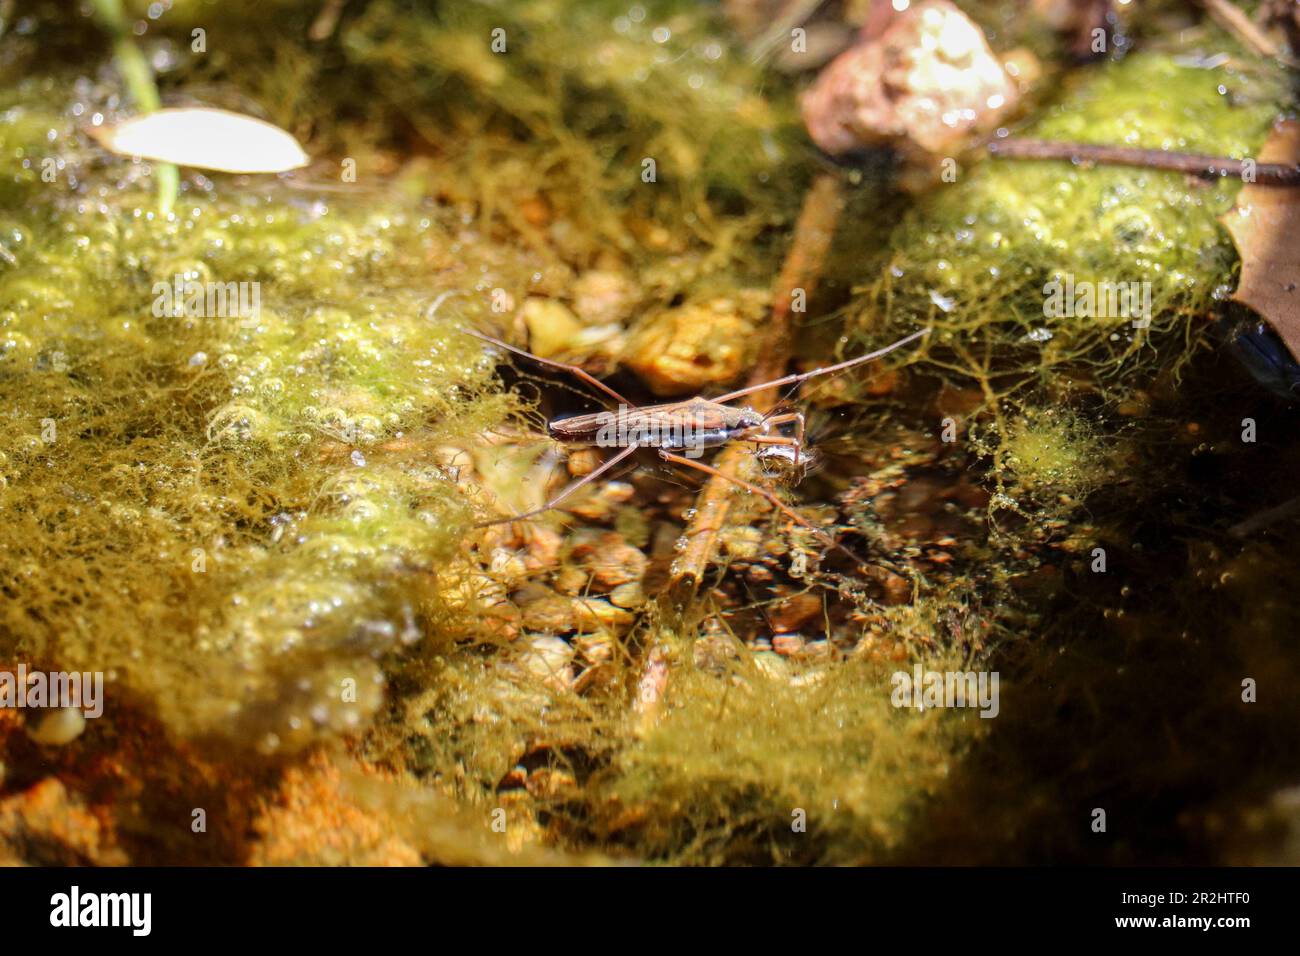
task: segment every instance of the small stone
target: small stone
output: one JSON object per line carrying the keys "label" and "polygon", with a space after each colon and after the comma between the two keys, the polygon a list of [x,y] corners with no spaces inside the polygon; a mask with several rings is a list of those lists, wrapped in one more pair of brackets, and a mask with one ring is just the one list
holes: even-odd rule
{"label": "small stone", "polygon": [[567,641],[557,637],[542,635],[528,638],[528,648],[522,658],[522,662],[528,672],[541,681],[561,686],[567,686],[572,683],[573,674],[571,666],[574,650]]}
{"label": "small stone", "polygon": [[515,596],[521,612],[521,624],[529,630],[552,633],[565,633],[576,629],[575,615],[571,598],[552,593],[534,597]]}
{"label": "small stone", "polygon": [[802,649],[802,657],[807,660],[829,660],[833,653],[833,647],[829,640],[823,638],[806,642]]}
{"label": "small stone", "polygon": [[771,680],[782,682],[788,681],[791,675],[788,663],[777,654],[771,651],[764,650],[752,653],[752,659],[758,670]]}
{"label": "small stone", "polygon": [[534,354],[546,358],[559,355],[573,348],[583,327],[566,305],[556,300],[530,296],[523,304],[522,317],[529,331],[529,347]]}
{"label": "small stone", "polygon": [[803,638],[796,634],[777,634],[772,637],[772,650],[785,657],[798,656],[803,651],[805,643]]}
{"label": "small stone", "polygon": [[562,535],[553,529],[542,525],[530,524],[525,526],[523,537],[526,543],[525,565],[531,572],[555,567],[559,561],[559,556],[563,541]]}
{"label": "small stone", "polygon": [[613,640],[608,634],[602,633],[580,635],[574,638],[572,644],[587,662],[594,664],[606,663],[612,660],[614,655],[614,645]]}
{"label": "small stone", "polygon": [[529,572],[527,563],[523,555],[513,550],[506,548],[495,548],[490,553],[489,572],[500,581],[513,581],[525,578]]}
{"label": "small stone", "polygon": [[722,550],[728,556],[747,561],[757,560],[763,551],[763,529],[747,526],[735,525],[725,528],[720,535]]}
{"label": "small stone", "polygon": [[602,588],[609,588],[639,581],[645,574],[648,559],[640,550],[629,545],[618,532],[607,532],[592,540],[578,544],[574,549],[573,554],[591,574],[594,583]]}
{"label": "small stone", "polygon": [[529,794],[536,799],[554,799],[566,793],[571,794],[577,787],[576,777],[569,771],[561,768],[549,767],[540,767],[529,774],[525,785]]}
{"label": "small stone", "polygon": [[809,592],[802,592],[790,596],[779,602],[770,612],[769,619],[773,630],[779,632],[794,632],[814,617],[822,613],[823,607],[821,598],[816,594]]}
{"label": "small stone", "polygon": [[37,719],[35,723],[28,725],[28,735],[39,744],[53,746],[62,746],[70,743],[84,732],[86,725],[86,719],[78,707],[65,707],[53,710]]}
{"label": "small stone", "polygon": [[573,596],[579,595],[587,589],[589,578],[588,573],[579,567],[570,565],[561,569],[554,577],[554,588],[562,594]]}
{"label": "small stone", "polygon": [[522,620],[525,627],[530,630],[560,634],[576,631],[591,631],[606,628],[616,631],[631,625],[634,616],[627,611],[616,607],[601,598],[576,596],[572,597],[552,593],[521,604]]}
{"label": "small stone", "polygon": [[573,690],[580,694],[598,691],[613,692],[619,685],[620,669],[609,662],[590,666],[581,671],[576,678],[573,685]]}
{"label": "small stone", "polygon": [[625,274],[611,270],[595,269],[585,273],[576,280],[573,289],[574,310],[581,321],[588,325],[603,325],[624,322],[631,317],[637,305],[639,293],[636,284]]}
{"label": "small stone", "polygon": [[767,294],[760,290],[742,290],[739,294],[690,303],[660,312],[639,325],[628,342],[622,361],[643,379],[656,395],[679,395],[734,381],[750,364],[756,342],[756,331],[766,305]]}
{"label": "small stone", "polygon": [[981,29],[948,0],[924,0],[895,15],[880,36],[857,44],[831,62],[804,97],[802,107],[805,123],[814,141],[828,153],[841,154],[873,146],[889,146],[921,156],[942,155],[959,149],[969,137],[991,129],[1016,105],[1021,91],[991,50]]}
{"label": "small stone", "polygon": [[592,521],[610,520],[615,517],[618,507],[631,499],[636,492],[631,484],[621,481],[609,481],[603,483],[593,492],[566,509],[579,517]]}
{"label": "small stone", "polygon": [[609,598],[611,603],[617,607],[629,609],[638,607],[645,603],[646,597],[641,582],[637,581],[617,586],[610,591]]}
{"label": "small stone", "polygon": [[720,632],[703,633],[693,644],[693,658],[695,666],[702,670],[721,674],[739,654],[731,638]]}
{"label": "small stone", "polygon": [[567,458],[567,470],[572,477],[582,477],[594,471],[604,462],[600,450],[593,448],[577,448],[570,451]]}

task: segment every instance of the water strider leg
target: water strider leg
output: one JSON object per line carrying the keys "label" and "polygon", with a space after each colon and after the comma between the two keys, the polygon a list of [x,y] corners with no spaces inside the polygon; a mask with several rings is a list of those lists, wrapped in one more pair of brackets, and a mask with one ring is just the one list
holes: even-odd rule
{"label": "water strider leg", "polygon": [[760,445],[774,445],[794,448],[793,466],[797,468],[801,460],[801,455],[803,447],[799,438],[779,435],[754,435],[742,437],[740,440]]}
{"label": "water strider leg", "polygon": [[460,328],[462,332],[516,354],[545,365],[566,371],[601,390],[621,404],[631,408],[636,407],[633,403],[599,380],[578,366],[540,357],[524,350],[510,345],[505,342],[469,328]]}
{"label": "water strider leg", "polygon": [[744,437],[740,440],[760,445],[775,445],[794,448],[793,464],[797,467],[800,461],[800,454],[802,450],[802,446],[797,438],[777,435],[753,435]]}
{"label": "water strider leg", "polygon": [[641,446],[631,444],[624,448],[615,456],[575,482],[572,483],[542,507],[507,518],[500,518],[478,523],[474,527],[485,527],[524,520],[541,514],[553,509],[572,494],[631,455]]}
{"label": "water strider leg", "polygon": [[796,426],[795,446],[796,450],[794,465],[799,465],[800,453],[804,447],[806,426],[805,416],[801,413],[796,411],[768,417],[765,421],[765,425],[769,427],[794,422]]}
{"label": "water strider leg", "polygon": [[847,555],[857,564],[875,577],[878,573],[877,569],[801,516],[771,492],[740,478],[728,475],[712,466],[674,454],[662,448],[659,455],[667,461],[697,469],[714,477],[721,478],[762,497],[772,505],[800,525],[815,535],[822,543]]}
{"label": "water strider leg", "polygon": [[805,423],[805,416],[800,412],[795,411],[778,415],[770,416],[765,420],[765,424],[772,426],[794,422],[796,425],[796,436],[801,446],[804,441],[806,424]]}

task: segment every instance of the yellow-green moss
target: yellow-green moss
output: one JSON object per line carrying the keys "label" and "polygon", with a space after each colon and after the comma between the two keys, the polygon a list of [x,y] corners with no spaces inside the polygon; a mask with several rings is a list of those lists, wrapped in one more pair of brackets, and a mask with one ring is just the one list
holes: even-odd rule
{"label": "yellow-green moss", "polygon": [[[985,725],[973,712],[896,710],[889,701],[891,669],[977,667],[1015,613],[1024,638],[1039,622],[1007,595],[1046,559],[1027,548],[1012,561],[964,523],[982,502],[955,476],[986,453],[997,489],[1028,519],[1054,519],[1106,480],[1108,404],[1182,359],[1233,258],[1215,220],[1234,190],[1149,171],[966,160],[957,181],[913,200],[862,178],[821,288],[851,301],[846,351],[924,323],[935,327],[922,361],[979,406],[959,432],[976,441],[936,453],[929,399],[898,386],[895,420],[863,411],[858,456],[839,479],[877,472],[846,509],[860,540],[909,578],[895,608],[843,600],[834,649],[815,665],[737,646],[720,667],[694,666],[695,624],[670,635],[676,655],[659,721],[639,721],[634,698],[655,611],[611,642],[613,660],[581,691],[543,679],[527,665],[528,632],[505,642],[475,606],[480,588],[512,601],[502,582],[460,553],[470,509],[443,455],[522,411],[460,322],[508,327],[516,317],[492,301],[576,300],[576,278],[595,269],[628,281],[626,319],[677,296],[769,285],[812,164],[798,136],[792,93],[730,48],[714,11],[682,3],[648,3],[638,20],[624,2],[415,3],[381,0],[346,11],[330,39],[306,40],[319,3],[274,3],[282,31],[247,30],[253,0],[214,5],[179,0],[140,42],[182,53],[161,78],[166,92],[264,113],[300,136],[320,160],[292,184],[189,177],[174,220],[155,216],[149,168],[100,155],[74,128],[113,103],[113,82],[90,82],[37,31],[0,70],[10,82],[0,94],[0,377],[0,656],[110,672],[110,695],[133,695],[161,713],[168,730],[281,752],[375,722],[368,751],[481,812],[508,803],[557,845],[604,848],[667,862],[872,862],[895,856]],[[1028,133],[1243,155],[1256,151],[1282,92],[1276,75],[1192,69],[1158,47],[1085,73]],[[1043,284],[1063,272],[1081,281],[1151,280],[1155,323],[1043,316]],[[154,287],[176,277],[261,283],[260,318],[155,316]],[[789,569],[754,548],[727,553],[761,595],[735,592],[736,567],[718,579],[722,599],[772,605],[771,584]],[[632,543],[649,545],[675,529],[644,494],[613,519]],[[930,483],[887,529],[868,520],[876,493],[894,494],[920,476]],[[43,8],[39,19],[95,43],[80,13]],[[208,29],[211,56],[183,55],[193,25]],[[337,193],[342,158],[357,159],[356,188]],[[1042,573],[1035,597],[1045,602],[1058,578]],[[505,29],[506,52],[491,52],[494,28]],[[46,157],[57,158],[54,183],[39,176]],[[641,181],[645,158],[656,160],[656,183]]]}
{"label": "yellow-green moss", "polygon": [[767,652],[742,656],[733,671],[720,677],[687,667],[674,675],[666,716],[649,735],[617,758],[616,801],[638,821],[627,841],[650,858],[698,864],[738,863],[862,863],[885,860],[903,841],[927,795],[940,788],[965,747],[981,730],[976,712],[915,711],[895,708],[891,702],[891,668],[859,660],[820,667],[800,667]]}
{"label": "yellow-green moss", "polygon": [[[796,190],[761,188],[764,180],[789,174],[793,109],[757,94],[757,70],[730,51],[716,21],[682,5],[624,19],[620,5],[563,5],[541,0],[509,9],[473,2],[434,15],[421,5],[382,2],[343,20],[325,49],[305,39],[317,5],[285,3],[278,14],[298,27],[272,35],[243,27],[252,4],[178,5],[146,25],[145,50],[169,50],[163,92],[200,85],[215,104],[263,110],[329,156],[301,177],[306,188],[187,177],[174,217],[155,214],[149,166],[103,156],[77,129],[101,113],[111,122],[115,90],[40,61],[41,41],[103,42],[86,17],[44,7],[4,68],[15,81],[1,101],[0,152],[11,160],[0,194],[0,235],[13,261],[0,264],[0,505],[9,529],[0,544],[3,652],[110,674],[110,687],[151,702],[173,730],[278,751],[364,724],[380,703],[385,655],[421,638],[438,647],[474,631],[465,615],[466,567],[457,556],[469,511],[438,450],[498,424],[520,405],[496,388],[493,361],[455,326],[493,316],[493,302],[567,293],[575,271],[611,254],[644,262],[652,295],[668,298],[698,277],[740,266],[762,274],[753,246],[794,207]],[[260,316],[158,315],[156,284],[180,281],[258,283]],[[380,170],[413,129],[429,154],[389,182]],[[354,194],[311,191],[337,183],[339,153],[358,159]],[[181,46],[196,25],[206,29],[212,56],[189,57]],[[507,53],[490,50],[495,27],[506,29]],[[645,157],[656,160],[656,183],[641,180]],[[330,57],[347,61],[346,76],[322,67]],[[42,178],[44,158],[55,159],[53,182]]]}
{"label": "yellow-green moss", "polygon": [[[371,71],[386,108],[405,114],[434,150],[453,163],[474,162],[475,175],[456,178],[479,186],[475,196],[493,213],[508,215],[503,202],[519,190],[544,190],[574,222],[573,240],[593,251],[603,241],[622,254],[636,245],[637,219],[652,216],[666,222],[671,208],[691,232],[743,259],[743,249],[725,237],[739,225],[751,236],[790,204],[794,124],[790,102],[759,95],[756,70],[733,51],[715,15],[688,4],[567,3],[560,0],[528,0],[508,7],[476,2],[453,5],[432,17],[415,14],[411,5],[390,0],[370,5],[342,37],[350,62]],[[718,202],[757,214],[748,222],[718,220]],[[644,160],[655,160],[655,181],[647,184],[642,177]],[[498,53],[491,48],[495,29],[505,49]],[[511,136],[495,142],[491,133]]]}
{"label": "yellow-green moss", "polygon": [[1053,495],[1063,495],[1076,502],[1080,501],[1106,477],[1105,447],[1092,433],[1082,416],[1064,407],[1027,410],[1023,416],[1013,418],[1007,426],[1007,433],[1001,445],[1001,466],[1013,476],[1013,493],[1025,492],[1043,498]]}
{"label": "yellow-green moss", "polygon": [[[7,205],[6,246],[14,261],[0,267],[0,507],[7,528],[0,547],[4,652],[110,674],[110,693],[137,692],[154,701],[173,728],[276,749],[361,724],[380,702],[378,656],[424,634],[426,619],[437,614],[439,565],[452,559],[467,522],[467,509],[432,451],[499,422],[515,403],[492,389],[494,365],[455,325],[488,304],[463,301],[427,316],[430,300],[455,279],[431,276],[425,264],[453,254],[488,282],[523,286],[536,266],[523,256],[504,264],[457,238],[447,214],[395,206],[390,202],[316,204],[227,188],[212,196],[189,189],[171,222],[155,217],[146,181],[102,193],[96,180],[74,193],[67,177],[96,174],[72,165],[53,184],[24,178],[25,206]],[[4,138],[9,155],[76,139],[67,115],[43,81],[10,92]],[[259,283],[261,315],[159,315],[157,282],[171,286],[177,275],[198,281]]]}
{"label": "yellow-green moss", "polygon": [[[1206,341],[1204,319],[1230,288],[1235,252],[1216,218],[1231,207],[1239,182],[1199,182],[1181,174],[1132,168],[1002,160],[973,155],[961,158],[956,182],[939,182],[906,212],[888,237],[873,233],[874,225],[848,227],[876,239],[866,247],[878,249],[863,266],[870,276],[847,309],[864,349],[922,325],[933,327],[918,366],[976,397],[962,419],[990,458],[999,488],[1016,472],[1022,484],[1050,483],[1069,496],[1096,486],[1095,462],[1079,428],[1050,425],[1054,409],[1088,400],[1094,432],[1112,409],[1165,370],[1177,372]],[[1257,154],[1286,94],[1282,72],[1246,59],[1240,67],[1201,69],[1184,61],[1199,48],[1166,41],[1089,70],[1068,82],[1052,107],[1017,135],[1244,157]],[[1096,307],[1087,315],[1049,309],[1052,282],[1117,286],[1121,283],[1149,284],[1150,327],[1136,327],[1133,314]]]}
{"label": "yellow-green moss", "polygon": [[[1075,167],[1063,162],[1029,162],[968,157],[954,182],[936,185],[894,232],[880,274],[856,308],[861,328],[935,326],[932,351],[947,372],[977,380],[999,370],[1037,379],[1051,373],[1083,372],[1106,379],[1148,367],[1152,349],[1177,356],[1186,350],[1187,317],[1202,312],[1228,277],[1233,260],[1231,245],[1215,218],[1230,206],[1238,184],[1229,180],[1203,185],[1176,173],[1113,167]],[[1239,156],[1253,155],[1264,140],[1284,92],[1278,74],[1178,66],[1169,53],[1142,52],[1085,74],[1024,136]],[[1080,282],[1148,281],[1152,286],[1153,327],[1148,335],[1136,335],[1127,316],[1045,316],[1045,284],[1068,274]]]}

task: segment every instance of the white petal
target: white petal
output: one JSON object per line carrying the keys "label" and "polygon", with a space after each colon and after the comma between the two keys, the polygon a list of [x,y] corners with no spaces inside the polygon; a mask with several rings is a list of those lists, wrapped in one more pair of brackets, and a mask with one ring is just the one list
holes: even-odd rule
{"label": "white petal", "polygon": [[236,173],[276,173],[305,166],[309,159],[294,137],[286,131],[256,118],[224,110],[205,108],[161,109],[132,118],[111,127],[92,129],[92,133],[103,147],[119,155],[138,157],[185,166]]}

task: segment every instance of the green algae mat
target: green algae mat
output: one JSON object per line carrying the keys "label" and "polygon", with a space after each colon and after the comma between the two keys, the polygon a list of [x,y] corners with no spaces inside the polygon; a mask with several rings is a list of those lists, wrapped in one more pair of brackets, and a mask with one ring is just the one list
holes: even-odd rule
{"label": "green algae mat", "polygon": [[[990,159],[975,140],[941,158],[827,157],[805,133],[799,97],[814,77],[762,52],[763,4],[549,0],[509,2],[101,2],[85,9],[51,1],[0,6],[0,672],[78,675],[100,690],[100,713],[0,692],[0,862],[19,864],[449,864],[1296,863],[1300,764],[1300,538],[1290,508],[1300,456],[1295,405],[1235,357],[1268,333],[1232,298],[1241,260],[1221,222],[1242,183],[1137,167]],[[1010,126],[1037,139],[1250,158],[1290,107],[1292,74],[1183,2],[1126,11],[1122,41],[1085,64],[1024,3],[958,3],[998,49],[1036,64]],[[916,347],[777,397],[806,414],[809,469],[772,450],[735,456],[740,477],[788,506],[648,455],[524,523],[483,523],[540,507],[597,463],[546,440],[548,421],[601,406],[582,379],[485,345],[467,327],[585,370],[642,405],[740,389],[776,357],[778,372],[815,370],[929,328]],[[301,143],[308,162],[282,175],[232,173],[110,152],[102,131],[159,105],[253,115]],[[816,199],[834,194],[816,263],[799,260]],[[1112,288],[1138,290],[1142,317],[1099,304]],[[819,14],[858,27],[867,3]],[[726,513],[699,543],[722,487]]]}

